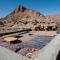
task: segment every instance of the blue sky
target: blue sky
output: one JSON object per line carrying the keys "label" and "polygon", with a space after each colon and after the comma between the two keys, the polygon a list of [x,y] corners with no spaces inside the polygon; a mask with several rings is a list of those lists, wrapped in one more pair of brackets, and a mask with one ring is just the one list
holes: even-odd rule
{"label": "blue sky", "polygon": [[35,10],[43,14],[44,15],[49,15],[56,14],[60,14],[60,0],[0,0],[0,17],[3,17],[7,15],[15,9],[19,4],[31,9]]}

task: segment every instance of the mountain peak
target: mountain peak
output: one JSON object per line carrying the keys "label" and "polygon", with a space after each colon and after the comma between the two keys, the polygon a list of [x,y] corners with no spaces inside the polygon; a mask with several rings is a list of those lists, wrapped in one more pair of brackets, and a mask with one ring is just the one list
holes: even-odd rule
{"label": "mountain peak", "polygon": [[26,9],[24,6],[20,5],[19,6],[18,5],[15,11],[16,12],[20,12],[18,11],[24,12]]}

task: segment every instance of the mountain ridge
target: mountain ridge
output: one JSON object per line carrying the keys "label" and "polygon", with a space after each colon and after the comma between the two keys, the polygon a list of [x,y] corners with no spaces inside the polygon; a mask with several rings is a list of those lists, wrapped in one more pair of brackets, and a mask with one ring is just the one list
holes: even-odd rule
{"label": "mountain ridge", "polygon": [[[37,21],[38,18],[40,18],[40,16],[43,17],[43,15],[40,13],[30,9],[25,8],[26,7],[20,6],[20,5],[12,12],[9,15],[4,18],[1,19],[4,24],[7,26],[6,24],[11,22],[12,23],[14,21],[14,22],[19,22],[19,21],[22,22],[25,21],[25,23],[28,21],[29,22],[29,21],[33,21],[34,22],[34,21]],[[33,20],[35,20],[33,21]],[[35,19],[34,18],[35,18]]]}
{"label": "mountain ridge", "polygon": [[[57,20],[55,19],[50,16],[45,16],[43,15],[39,12],[37,12],[34,10],[23,7],[25,6],[20,6],[20,4],[17,8],[4,18],[0,19],[2,23],[2,25],[3,23],[5,27],[9,27],[16,28],[16,27],[21,28],[34,28],[34,26],[38,25],[42,22],[43,25],[43,22],[49,22],[47,21],[51,22],[50,21],[57,23],[58,28],[60,26],[59,22],[55,21]],[[59,18],[58,21],[60,21]],[[55,18],[56,18],[56,17],[55,16]]]}

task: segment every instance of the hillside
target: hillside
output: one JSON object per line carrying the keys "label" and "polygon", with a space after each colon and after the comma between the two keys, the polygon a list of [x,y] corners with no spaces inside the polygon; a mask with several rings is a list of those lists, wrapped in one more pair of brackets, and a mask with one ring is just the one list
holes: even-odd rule
{"label": "hillside", "polygon": [[59,31],[60,31],[60,14],[55,14],[57,15],[53,15],[47,16],[47,17],[52,20],[55,21],[55,22],[57,26]]}

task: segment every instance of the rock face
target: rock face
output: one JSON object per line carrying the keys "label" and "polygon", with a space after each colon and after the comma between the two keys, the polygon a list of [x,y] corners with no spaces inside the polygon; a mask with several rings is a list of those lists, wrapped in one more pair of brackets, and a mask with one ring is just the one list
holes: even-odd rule
{"label": "rock face", "polygon": [[49,18],[50,19],[56,22],[58,27],[60,26],[60,15],[58,14],[56,15],[52,15],[48,16]]}
{"label": "rock face", "polygon": [[17,13],[21,11],[22,12],[23,12],[27,9],[24,7],[19,5],[16,9],[15,12],[17,12]]}
{"label": "rock face", "polygon": [[[44,29],[46,22],[49,23],[47,21],[51,22],[49,21],[51,20],[47,19],[47,17],[38,12],[34,11],[35,10],[28,9],[22,6],[18,6],[14,11],[9,14],[9,15],[2,19],[3,21],[4,26],[14,28],[19,28],[24,29],[24,28],[26,29],[30,28],[28,29],[33,29],[37,26],[39,26],[39,30],[40,28],[40,24],[42,28],[40,29],[44,30],[45,28]],[[55,22],[54,21],[54,23],[55,23]],[[48,24],[47,23],[47,25],[48,25]],[[43,25],[43,26],[42,27],[42,25]],[[54,24],[54,26],[55,26],[55,25]]]}
{"label": "rock face", "polygon": [[50,18],[49,19],[53,20],[53,22],[54,20],[58,28],[59,31],[60,29],[60,14],[57,14],[55,15],[46,16]]}

